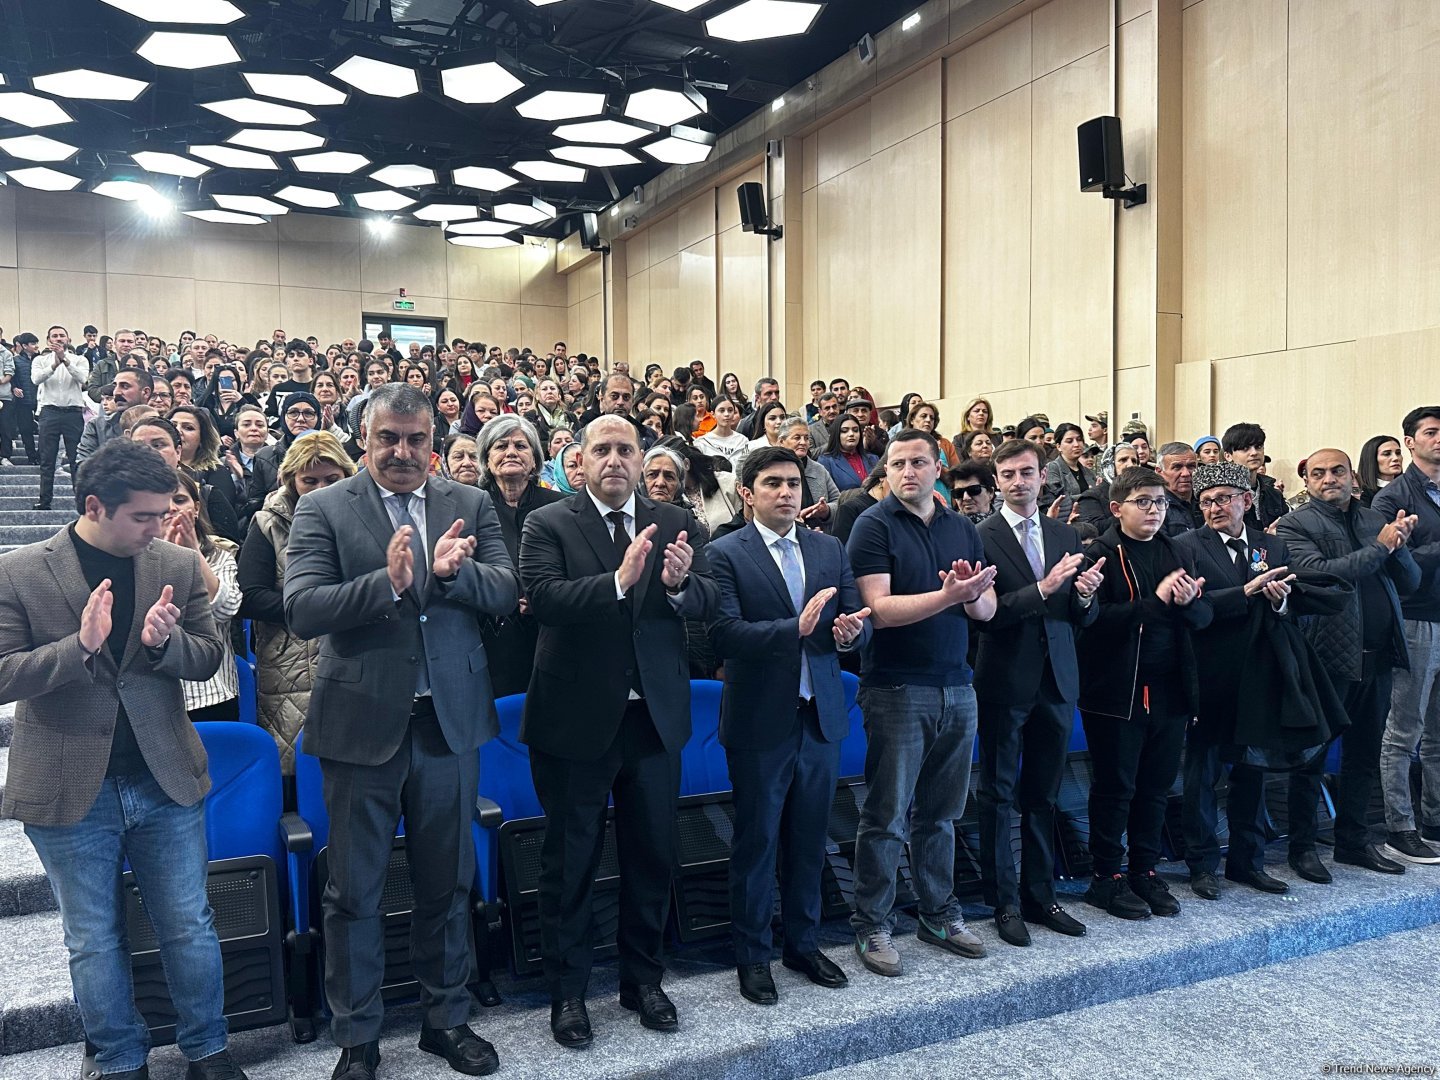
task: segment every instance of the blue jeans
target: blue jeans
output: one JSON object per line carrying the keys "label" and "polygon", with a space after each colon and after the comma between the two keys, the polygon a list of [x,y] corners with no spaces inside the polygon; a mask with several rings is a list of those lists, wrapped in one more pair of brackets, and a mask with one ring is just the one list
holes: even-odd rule
{"label": "blue jeans", "polygon": [[859,819],[855,859],[855,910],[850,923],[858,935],[880,926],[892,927],[897,872],[906,839],[910,839],[911,867],[921,915],[934,923],[960,918],[960,905],[954,894],[955,826],[966,805],[977,724],[977,702],[971,686],[936,687],[909,685],[893,687],[862,687],[859,696],[867,737],[865,775],[868,791]]}
{"label": "blue jeans", "polygon": [[228,1028],[223,1013],[222,957],[205,889],[208,862],[203,800],[187,808],[172,802],[148,773],[141,776],[104,779],[94,806],[80,822],[66,826],[26,825],[26,831],[42,862],[58,900],[73,986],[88,1039],[97,1047],[96,1061],[104,1074],[140,1069],[150,1047],[148,1027],[135,1005],[121,878],[124,859],[128,857],[157,937],[166,978],[177,1015],[177,1044],[192,1062],[226,1049]]}
{"label": "blue jeans", "polygon": [[1404,629],[1409,658],[1409,670],[1394,670],[1390,712],[1381,744],[1380,767],[1387,832],[1404,832],[1416,829],[1417,809],[1413,805],[1410,783],[1411,757],[1418,747],[1422,770],[1422,803],[1419,816],[1424,827],[1440,827],[1440,623],[1406,619]]}

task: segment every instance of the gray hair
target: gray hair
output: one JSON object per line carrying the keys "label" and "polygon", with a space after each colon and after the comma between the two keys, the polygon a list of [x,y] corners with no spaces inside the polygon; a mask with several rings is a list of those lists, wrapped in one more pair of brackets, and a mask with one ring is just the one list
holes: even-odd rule
{"label": "gray hair", "polygon": [[778,389],[779,381],[772,377],[762,377],[757,380],[754,386],[753,396],[758,397],[763,387],[770,385],[775,385]]}
{"label": "gray hair", "polygon": [[788,435],[792,431],[798,428],[803,428],[809,434],[809,425],[802,416],[796,415],[792,415],[784,419],[780,424],[777,436],[778,439],[783,441]]}
{"label": "gray hair", "polygon": [[642,471],[656,458],[662,456],[668,457],[676,467],[678,477],[683,481],[688,472],[689,464],[679,452],[667,446],[656,445],[644,455],[642,462]]}
{"label": "gray hair", "polygon": [[537,474],[543,458],[536,429],[528,420],[513,414],[502,414],[483,424],[476,440],[478,453],[479,479],[482,486],[489,482],[492,478],[488,468],[488,454],[496,443],[518,431],[524,436],[532,451],[532,476]]}
{"label": "gray hair", "polygon": [[1166,457],[1177,455],[1193,454],[1195,452],[1192,446],[1188,443],[1177,441],[1164,443],[1159,449],[1156,459],[1156,467],[1163,469]]}
{"label": "gray hair", "polygon": [[368,397],[364,415],[366,423],[376,414],[383,411],[396,416],[410,417],[424,415],[433,423],[434,407],[429,398],[422,390],[404,383],[389,382],[373,389]]}

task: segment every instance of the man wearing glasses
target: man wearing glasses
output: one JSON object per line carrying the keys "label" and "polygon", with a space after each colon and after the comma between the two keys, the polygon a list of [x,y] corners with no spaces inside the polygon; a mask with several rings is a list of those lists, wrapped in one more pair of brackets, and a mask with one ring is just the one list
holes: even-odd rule
{"label": "man wearing glasses", "polygon": [[1123,919],[1178,915],[1181,907],[1155,872],[1168,793],[1178,773],[1186,723],[1198,710],[1198,675],[1191,633],[1208,625],[1214,614],[1192,557],[1161,532],[1170,501],[1163,481],[1152,469],[1136,467],[1118,475],[1110,487],[1110,509],[1118,523],[1089,547],[1092,565],[1104,558],[1104,579],[1095,595],[1100,614],[1077,643],[1080,678],[1079,706],[1092,758],[1094,777],[1089,799],[1094,877],[1084,898],[1088,904]]}

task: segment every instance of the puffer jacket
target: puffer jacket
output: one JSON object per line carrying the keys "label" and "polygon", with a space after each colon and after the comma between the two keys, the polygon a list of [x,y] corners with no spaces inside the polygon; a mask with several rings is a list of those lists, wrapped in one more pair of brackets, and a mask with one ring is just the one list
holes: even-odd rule
{"label": "puffer jacket", "polygon": [[[259,724],[274,736],[280,753],[283,773],[290,776],[294,771],[295,743],[306,719],[320,640],[305,640],[291,634],[284,622],[252,617],[257,683]],[[282,595],[287,559],[287,546],[295,508],[287,489],[281,487],[267,496],[261,509],[255,513],[247,543],[267,542],[274,554],[275,576],[273,587],[276,596]],[[251,589],[246,595],[245,604],[253,609],[259,599]]]}
{"label": "puffer jacket", "polygon": [[1307,620],[1304,631],[1334,679],[1361,680],[1363,668],[1363,648],[1360,582],[1374,573],[1385,590],[1393,615],[1389,647],[1384,659],[1393,667],[1409,670],[1408,655],[1404,638],[1400,597],[1412,593],[1420,584],[1421,572],[1409,550],[1404,545],[1392,553],[1375,540],[1387,519],[1354,499],[1344,511],[1323,500],[1314,499],[1276,521],[1276,534],[1288,544],[1291,568],[1329,573],[1356,586],[1342,613]]}

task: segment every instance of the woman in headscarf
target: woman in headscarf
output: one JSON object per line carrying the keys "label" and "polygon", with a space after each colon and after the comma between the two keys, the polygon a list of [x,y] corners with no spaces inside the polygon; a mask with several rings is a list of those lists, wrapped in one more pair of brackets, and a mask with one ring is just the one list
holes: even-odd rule
{"label": "woman in headscarf", "polygon": [[317,429],[321,410],[318,400],[309,392],[295,392],[287,396],[280,420],[279,439],[274,443],[260,450],[255,456],[249,478],[248,501],[255,508],[261,507],[268,495],[280,486],[280,464],[299,435]]}
{"label": "woman in headscarf", "polygon": [[583,474],[580,464],[580,442],[570,442],[561,449],[554,471],[554,490],[566,496],[577,494],[584,487]]}
{"label": "woman in headscarf", "polygon": [[1102,454],[1094,484],[1075,498],[1075,515],[1071,523],[1087,542],[1107,532],[1116,522],[1110,511],[1110,485],[1117,475],[1138,464],[1138,453],[1128,441],[1110,445]]}

